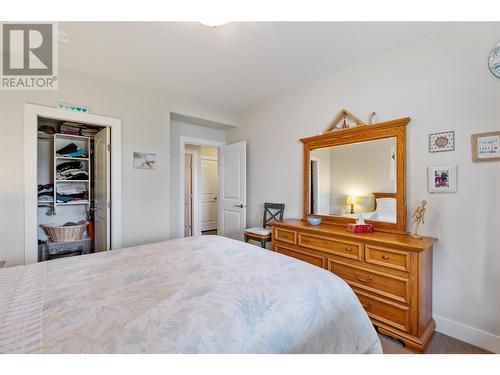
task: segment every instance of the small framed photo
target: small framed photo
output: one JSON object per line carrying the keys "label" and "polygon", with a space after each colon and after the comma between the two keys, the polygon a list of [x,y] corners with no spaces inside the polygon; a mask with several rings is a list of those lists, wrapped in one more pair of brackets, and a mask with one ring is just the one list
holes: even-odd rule
{"label": "small framed photo", "polygon": [[428,189],[429,193],[456,193],[457,189],[457,169],[456,165],[439,165],[435,166],[428,166]]}
{"label": "small framed photo", "polygon": [[472,152],[472,160],[475,162],[492,161],[496,161],[500,160],[500,131],[490,132],[477,134],[473,134],[471,138]]}
{"label": "small framed photo", "polygon": [[437,152],[454,151],[455,147],[455,136],[454,131],[446,131],[448,132],[435,133],[429,135],[429,152],[433,153]]}
{"label": "small framed photo", "polygon": [[156,154],[152,153],[134,152],[133,155],[133,167],[136,169],[153,169],[155,168],[156,158]]}

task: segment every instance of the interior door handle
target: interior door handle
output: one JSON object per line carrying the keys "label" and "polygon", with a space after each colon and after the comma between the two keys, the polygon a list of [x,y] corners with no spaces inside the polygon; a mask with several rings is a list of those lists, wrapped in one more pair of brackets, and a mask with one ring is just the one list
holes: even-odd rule
{"label": "interior door handle", "polygon": [[242,208],[245,206],[242,204],[238,204],[240,205],[234,205],[234,207],[237,207]]}

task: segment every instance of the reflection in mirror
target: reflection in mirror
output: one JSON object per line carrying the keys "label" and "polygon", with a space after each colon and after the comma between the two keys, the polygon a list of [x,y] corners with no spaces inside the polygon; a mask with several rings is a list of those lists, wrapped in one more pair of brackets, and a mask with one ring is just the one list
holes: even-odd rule
{"label": "reflection in mirror", "polygon": [[315,149],[310,152],[310,166],[309,213],[314,214],[344,217],[357,219],[361,215],[364,219],[396,223],[396,137]]}

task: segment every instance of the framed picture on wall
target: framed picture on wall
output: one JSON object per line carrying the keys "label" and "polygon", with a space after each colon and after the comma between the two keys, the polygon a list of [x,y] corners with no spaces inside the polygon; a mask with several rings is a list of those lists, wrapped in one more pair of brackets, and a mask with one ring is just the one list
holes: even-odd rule
{"label": "framed picture on wall", "polygon": [[435,166],[428,166],[428,189],[429,193],[456,193],[457,189],[457,169],[456,165],[439,165]]}
{"label": "framed picture on wall", "polygon": [[500,131],[490,132],[477,134],[473,134],[471,138],[472,154],[472,160],[475,162],[492,161],[496,161],[500,160]]}
{"label": "framed picture on wall", "polygon": [[455,147],[455,135],[454,131],[446,131],[448,132],[435,133],[429,135],[429,152],[433,153],[437,152],[454,151]]}
{"label": "framed picture on wall", "polygon": [[133,167],[136,169],[153,169],[155,168],[156,158],[156,154],[153,153],[135,152],[133,154]]}

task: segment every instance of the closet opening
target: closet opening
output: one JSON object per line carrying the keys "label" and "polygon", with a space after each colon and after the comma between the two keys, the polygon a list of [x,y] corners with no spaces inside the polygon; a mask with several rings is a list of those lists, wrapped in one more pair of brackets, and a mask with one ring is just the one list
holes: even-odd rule
{"label": "closet opening", "polygon": [[218,176],[218,148],[197,145],[185,143],[184,162],[184,237],[189,237],[195,235],[214,235],[218,234],[218,187],[219,183]]}
{"label": "closet opening", "polygon": [[107,127],[67,121],[50,118],[38,117],[37,124],[37,184],[38,188],[37,217],[38,262],[64,257],[107,251],[111,247],[111,128]]}

